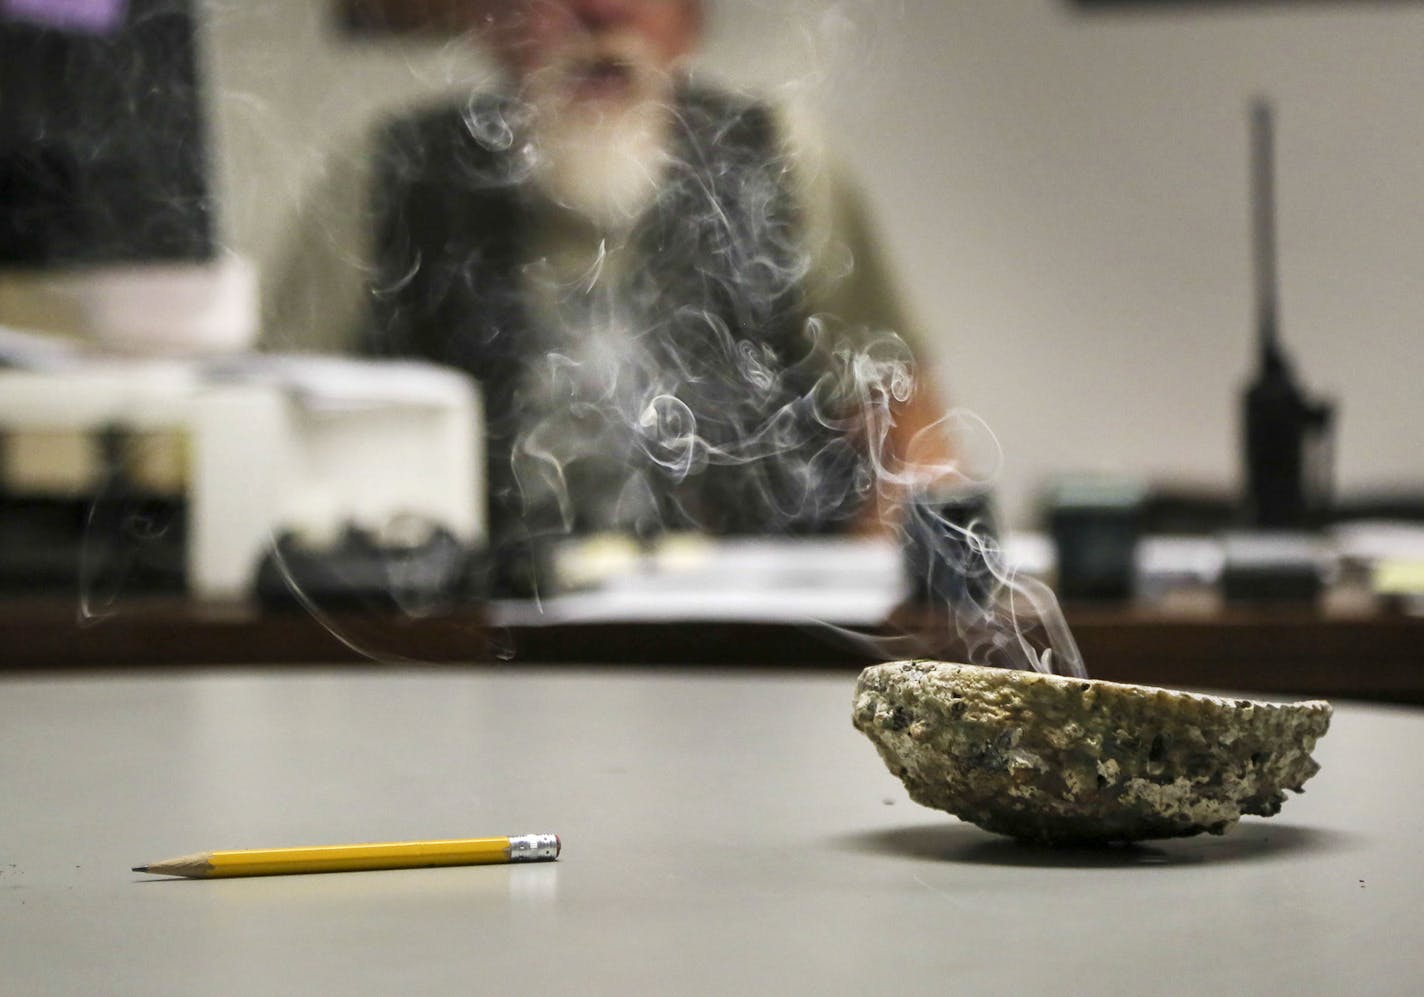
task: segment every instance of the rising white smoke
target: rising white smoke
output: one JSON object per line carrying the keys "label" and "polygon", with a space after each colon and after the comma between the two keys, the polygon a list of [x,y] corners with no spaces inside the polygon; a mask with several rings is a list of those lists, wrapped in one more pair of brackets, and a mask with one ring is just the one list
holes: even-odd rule
{"label": "rising white smoke", "polygon": [[[986,489],[992,482],[956,462],[890,453],[888,442],[896,408],[913,399],[922,371],[910,349],[894,331],[848,327],[832,315],[803,313],[800,296],[821,255],[834,256],[835,247],[809,246],[796,196],[804,163],[786,142],[769,151],[756,140],[764,102],[744,94],[712,107],[671,99],[670,84],[637,38],[618,36],[574,50],[533,76],[522,100],[468,99],[459,127],[491,156],[462,177],[469,189],[536,190],[563,213],[540,218],[547,251],[514,274],[528,295],[536,342],[515,377],[520,411],[508,461],[528,533],[548,540],[582,529],[802,532],[843,529],[870,504],[906,509],[891,525],[906,546],[927,545],[923,567],[967,580],[952,592],[926,584],[937,611],[925,615],[971,662],[1082,674],[1082,661],[1050,589],[1013,571],[987,522],[958,522],[930,499],[957,489]],[[776,46],[796,67],[773,93],[780,98],[803,96],[835,79],[874,71],[875,24],[898,4],[778,2],[753,3],[755,16],[779,22],[787,43]],[[393,301],[423,278],[459,285],[481,261],[417,258],[368,289],[373,302]],[[591,114],[562,98],[571,77],[593,86],[626,84],[638,99]],[[958,411],[924,432],[959,437],[980,433],[972,416]],[[397,583],[410,565],[395,558],[389,572]],[[410,149],[406,169],[420,171],[420,150]],[[417,614],[427,609],[417,597],[401,605]],[[912,635],[932,650],[939,642],[922,632]],[[419,577],[403,587],[419,593]]]}

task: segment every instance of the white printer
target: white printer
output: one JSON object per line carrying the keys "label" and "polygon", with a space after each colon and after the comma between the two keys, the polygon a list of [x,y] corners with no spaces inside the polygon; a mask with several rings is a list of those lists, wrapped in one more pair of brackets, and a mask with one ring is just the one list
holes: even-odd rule
{"label": "white printer", "polygon": [[94,439],[117,432],[133,442],[129,473],[148,488],[182,497],[186,508],[185,585],[197,599],[226,601],[250,597],[259,566],[279,535],[293,535],[317,551],[353,526],[377,538],[418,527],[439,530],[472,550],[484,544],[486,529],[482,414],[476,385],[458,372],[426,364],[300,355],[243,354],[212,360],[131,359],[53,350],[20,366],[0,367],[0,487],[5,496],[66,493],[73,497],[104,486]]}

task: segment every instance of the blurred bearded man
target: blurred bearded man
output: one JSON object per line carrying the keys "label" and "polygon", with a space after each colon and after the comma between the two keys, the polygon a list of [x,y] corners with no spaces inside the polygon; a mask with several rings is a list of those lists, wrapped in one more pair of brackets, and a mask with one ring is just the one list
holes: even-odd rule
{"label": "blurred bearded man", "polygon": [[487,416],[492,533],[498,542],[573,531],[693,528],[719,533],[843,531],[874,519],[889,452],[904,454],[906,440],[938,415],[930,391],[908,389],[910,356],[899,338],[876,330],[907,331],[859,212],[812,161],[791,153],[792,132],[766,104],[696,81],[689,67],[706,15],[701,0],[470,0],[458,5],[505,71],[505,88],[401,118],[386,128],[379,142],[374,189],[374,260],[366,344],[373,353],[419,356],[466,370],[482,384]]}

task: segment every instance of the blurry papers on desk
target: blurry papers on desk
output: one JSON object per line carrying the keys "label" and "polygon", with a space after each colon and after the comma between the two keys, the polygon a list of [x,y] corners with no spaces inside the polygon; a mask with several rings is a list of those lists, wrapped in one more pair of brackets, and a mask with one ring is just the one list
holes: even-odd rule
{"label": "blurry papers on desk", "polygon": [[[815,621],[851,626],[872,626],[883,622],[908,593],[902,550],[895,539],[834,537],[720,539],[680,533],[646,545],[627,537],[603,536],[565,542],[555,554],[555,570],[562,593],[536,601],[505,601],[491,606],[493,620],[502,625],[579,622],[724,622],[799,623]],[[1041,536],[1010,537],[1005,546],[1009,563],[1037,575],[1051,547]]]}
{"label": "blurry papers on desk", "polygon": [[1143,538],[1138,542],[1135,557],[1135,596],[1145,601],[1156,602],[1177,591],[1215,588],[1220,581],[1225,559],[1224,543],[1220,537],[1187,535],[1162,535]]}
{"label": "blurry papers on desk", "polygon": [[1137,545],[1135,597],[1144,603],[1162,603],[1177,594],[1230,588],[1230,571],[1270,570],[1279,565],[1303,565],[1325,582],[1334,581],[1336,560],[1329,539],[1312,533],[1258,531],[1205,536],[1187,535],[1166,535],[1143,538]]}
{"label": "blurry papers on desk", "polygon": [[1424,615],[1424,523],[1370,520],[1343,524],[1335,529],[1334,536],[1341,563],[1345,570],[1363,578],[1374,596],[1410,615]]}
{"label": "blurry papers on desk", "polygon": [[27,332],[0,324],[0,368],[8,367],[21,370],[38,371],[52,371],[74,366],[83,355],[83,349],[79,344],[57,336]]}
{"label": "blurry papers on desk", "polygon": [[1337,526],[1333,531],[1336,548],[1342,561],[1351,565],[1366,566],[1385,560],[1410,560],[1424,562],[1424,523],[1380,520],[1362,520]]}
{"label": "blurry papers on desk", "polygon": [[599,537],[565,542],[554,556],[558,578],[594,586],[585,591],[572,591],[534,602],[501,602],[491,608],[496,621],[505,625],[574,622],[798,622],[820,620],[851,625],[880,623],[904,594],[899,548],[889,539],[801,538],[714,539],[681,534],[645,546],[630,538]]}
{"label": "blurry papers on desk", "polygon": [[226,382],[267,385],[284,391],[307,411],[331,413],[370,410],[388,407],[440,407],[451,391],[468,392],[468,378],[453,370],[413,361],[369,360],[312,354],[244,354],[208,362],[203,368],[207,378],[216,383]]}

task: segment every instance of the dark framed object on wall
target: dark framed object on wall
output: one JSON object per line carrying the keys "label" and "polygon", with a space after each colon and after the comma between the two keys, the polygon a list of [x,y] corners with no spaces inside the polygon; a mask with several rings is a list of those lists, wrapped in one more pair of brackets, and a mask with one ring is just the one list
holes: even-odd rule
{"label": "dark framed object on wall", "polygon": [[484,7],[503,0],[335,0],[337,18],[342,29],[357,35],[440,35],[456,34],[469,28]]}

